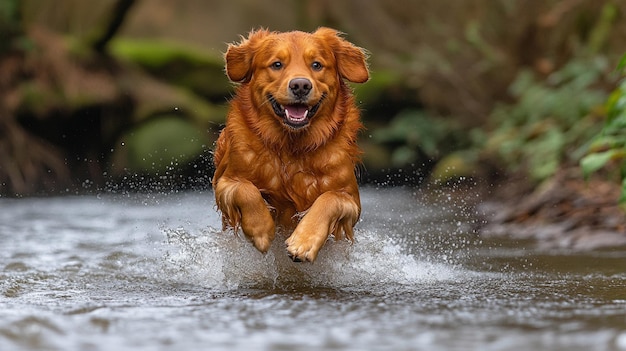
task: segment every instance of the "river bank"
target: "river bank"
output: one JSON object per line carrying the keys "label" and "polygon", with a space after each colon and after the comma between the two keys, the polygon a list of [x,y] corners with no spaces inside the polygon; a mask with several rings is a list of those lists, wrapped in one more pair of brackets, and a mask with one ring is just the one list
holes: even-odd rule
{"label": "river bank", "polygon": [[523,179],[511,177],[488,190],[476,207],[484,220],[479,232],[482,237],[503,237],[523,241],[534,240],[539,248],[552,249],[563,248],[577,250],[609,249],[626,246],[626,215],[618,204],[620,190],[617,184],[598,178],[584,179],[579,169],[576,167],[562,170],[536,188],[528,187]]}

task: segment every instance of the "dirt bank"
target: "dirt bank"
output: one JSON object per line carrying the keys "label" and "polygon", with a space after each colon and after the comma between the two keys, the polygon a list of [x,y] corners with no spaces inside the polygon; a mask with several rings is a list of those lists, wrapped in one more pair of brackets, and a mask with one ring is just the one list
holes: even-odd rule
{"label": "dirt bank", "polygon": [[626,214],[618,205],[620,190],[617,184],[597,179],[585,180],[577,167],[561,171],[554,177],[530,192],[522,179],[511,179],[495,188],[487,198],[477,206],[485,219],[485,224],[479,231],[480,235],[487,237],[499,236],[522,240],[535,240],[541,248],[568,248],[579,250],[607,249],[626,246]]}

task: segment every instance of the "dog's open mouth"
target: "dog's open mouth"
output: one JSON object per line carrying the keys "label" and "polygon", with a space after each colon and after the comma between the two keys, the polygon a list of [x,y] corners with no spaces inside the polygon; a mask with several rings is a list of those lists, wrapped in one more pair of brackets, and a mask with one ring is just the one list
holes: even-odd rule
{"label": "dog's open mouth", "polygon": [[276,101],[276,100],[272,95],[268,95],[268,98],[276,115],[283,119],[284,124],[294,129],[300,129],[306,127],[319,108],[326,95],[322,95],[322,97],[315,105],[311,106],[301,103],[282,105]]}

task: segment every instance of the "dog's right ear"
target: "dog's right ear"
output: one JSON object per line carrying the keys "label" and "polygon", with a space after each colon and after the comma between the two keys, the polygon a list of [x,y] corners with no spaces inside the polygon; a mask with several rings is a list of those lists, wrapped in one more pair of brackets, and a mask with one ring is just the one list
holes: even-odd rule
{"label": "dog's right ear", "polygon": [[242,37],[242,39],[239,43],[229,44],[225,57],[226,67],[226,73],[229,79],[234,82],[243,83],[249,82],[252,76],[253,68],[253,61],[254,55],[262,38],[266,37],[269,33],[269,31],[265,29],[251,31],[247,38]]}

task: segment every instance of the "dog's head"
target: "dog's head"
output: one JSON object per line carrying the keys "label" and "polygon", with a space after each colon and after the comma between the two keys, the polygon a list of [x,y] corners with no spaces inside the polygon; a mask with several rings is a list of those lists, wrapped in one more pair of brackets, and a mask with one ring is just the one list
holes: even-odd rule
{"label": "dog's head", "polygon": [[227,75],[232,81],[250,85],[253,103],[265,115],[270,115],[277,120],[290,132],[302,130],[309,126],[317,114],[331,114],[344,79],[351,82],[362,83],[370,79],[364,51],[340,37],[340,33],[330,28],[320,28],[312,34],[298,31],[280,33],[263,30],[253,31],[238,44],[229,45],[225,57]]}

